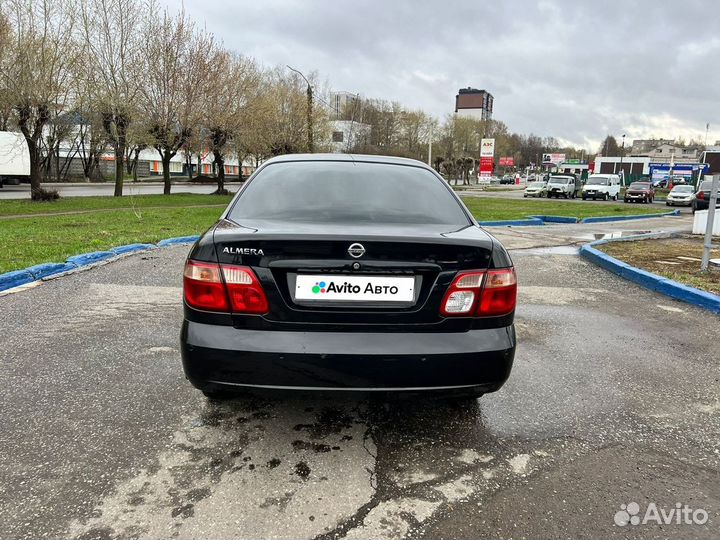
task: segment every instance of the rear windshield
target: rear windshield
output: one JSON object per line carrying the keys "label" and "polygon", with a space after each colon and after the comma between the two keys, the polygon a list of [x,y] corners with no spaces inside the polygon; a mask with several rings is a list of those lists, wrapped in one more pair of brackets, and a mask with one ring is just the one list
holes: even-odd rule
{"label": "rear windshield", "polygon": [[228,216],[231,220],[241,223],[246,220],[275,220],[300,222],[357,223],[447,224],[465,226],[471,223],[459,203],[442,181],[431,172],[418,167],[388,164],[355,162],[308,161],[304,162],[285,162],[270,164],[257,174],[238,197]]}
{"label": "rear windshield", "polygon": [[699,191],[710,191],[712,186],[712,180],[705,180],[700,184]]}

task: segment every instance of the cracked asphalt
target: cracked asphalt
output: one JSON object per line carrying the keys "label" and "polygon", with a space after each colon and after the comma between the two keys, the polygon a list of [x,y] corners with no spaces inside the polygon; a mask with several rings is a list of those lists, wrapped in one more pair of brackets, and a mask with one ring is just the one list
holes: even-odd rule
{"label": "cracked asphalt", "polygon": [[[720,538],[720,318],[629,284],[573,255],[579,244],[602,234],[688,228],[686,217],[639,221],[628,224],[555,226],[491,230],[511,251],[520,280],[517,326],[519,344],[512,376],[501,390],[469,403],[276,393],[216,404],[207,400],[183,379],[178,348],[181,305],[181,271],[187,245],[134,255],[47,282],[26,291],[0,297],[2,321],[0,357],[3,391],[0,395],[0,538],[479,538]],[[706,523],[615,525],[614,515],[630,502],[671,510],[678,502],[708,512]]]}

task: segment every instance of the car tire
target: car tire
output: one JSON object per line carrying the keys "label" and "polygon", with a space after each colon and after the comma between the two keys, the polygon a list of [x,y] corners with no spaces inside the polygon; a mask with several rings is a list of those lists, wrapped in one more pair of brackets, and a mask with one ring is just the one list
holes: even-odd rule
{"label": "car tire", "polygon": [[604,201],[608,201],[609,199],[609,195],[608,193],[604,193],[603,195],[603,199]]}

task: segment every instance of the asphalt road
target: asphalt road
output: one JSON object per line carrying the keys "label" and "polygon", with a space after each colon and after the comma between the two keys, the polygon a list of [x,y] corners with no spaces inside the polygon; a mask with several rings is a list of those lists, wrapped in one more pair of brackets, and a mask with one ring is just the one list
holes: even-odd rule
{"label": "asphalt road", "polygon": [[[392,400],[279,394],[218,404],[209,402],[183,379],[177,343],[181,318],[181,271],[187,245],[135,255],[48,282],[29,290],[0,297],[2,318],[0,464],[0,538],[74,537],[79,538],[476,538],[480,537],[547,538],[717,538],[720,534],[720,382],[717,317],[625,282],[571,254],[584,238],[627,231],[623,226],[582,225],[493,230],[512,251],[521,284],[517,316],[518,350],[512,377],[500,391],[462,405],[420,399]],[[651,502],[668,513],[678,502],[709,513],[706,524],[615,525],[615,514],[631,501],[640,504],[640,515]],[[688,217],[632,222],[632,230],[687,228]]]}
{"label": "asphalt road", "polygon": [[[60,184],[44,183],[43,188],[57,190],[62,197],[111,196],[114,192],[114,184],[110,182],[96,184],[84,183]],[[130,195],[163,194],[163,182],[145,182],[139,183],[125,182],[124,187],[124,194]],[[188,193],[207,194],[211,193],[217,188],[217,184],[190,184],[183,182],[174,182],[172,188],[172,193]],[[7,185],[0,189],[0,199],[30,199],[30,188],[28,183],[18,185]],[[237,182],[231,183],[226,182],[226,190],[235,191],[239,185]]]}

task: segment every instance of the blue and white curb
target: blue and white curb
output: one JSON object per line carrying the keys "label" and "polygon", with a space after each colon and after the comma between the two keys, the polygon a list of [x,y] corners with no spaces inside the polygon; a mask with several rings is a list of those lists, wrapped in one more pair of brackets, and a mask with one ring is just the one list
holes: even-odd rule
{"label": "blue and white curb", "polygon": [[680,216],[679,208],[675,210],[661,213],[634,215],[592,217],[584,218],[560,216],[532,215],[526,219],[514,220],[482,221],[478,222],[480,226],[488,227],[511,226],[541,226],[547,223],[575,224],[615,222],[651,218]]}
{"label": "blue and white curb", "polygon": [[22,270],[8,272],[0,275],[0,292],[19,287],[35,282],[55,277],[76,270],[94,265],[127,254],[169,246],[195,243],[199,239],[199,235],[170,238],[162,240],[155,244],[143,244],[139,243],[120,246],[104,251],[91,252],[69,257],[65,263],[47,263],[35,265]]}
{"label": "blue and white curb", "polygon": [[605,239],[596,241],[583,245],[580,249],[580,255],[597,265],[623,278],[633,282],[645,288],[652,290],[670,297],[702,308],[720,314],[720,296],[704,291],[646,271],[630,265],[612,257],[598,250],[594,246],[607,243],[621,241],[631,241],[652,238],[665,238],[674,236],[674,233],[650,233],[614,239]]}

